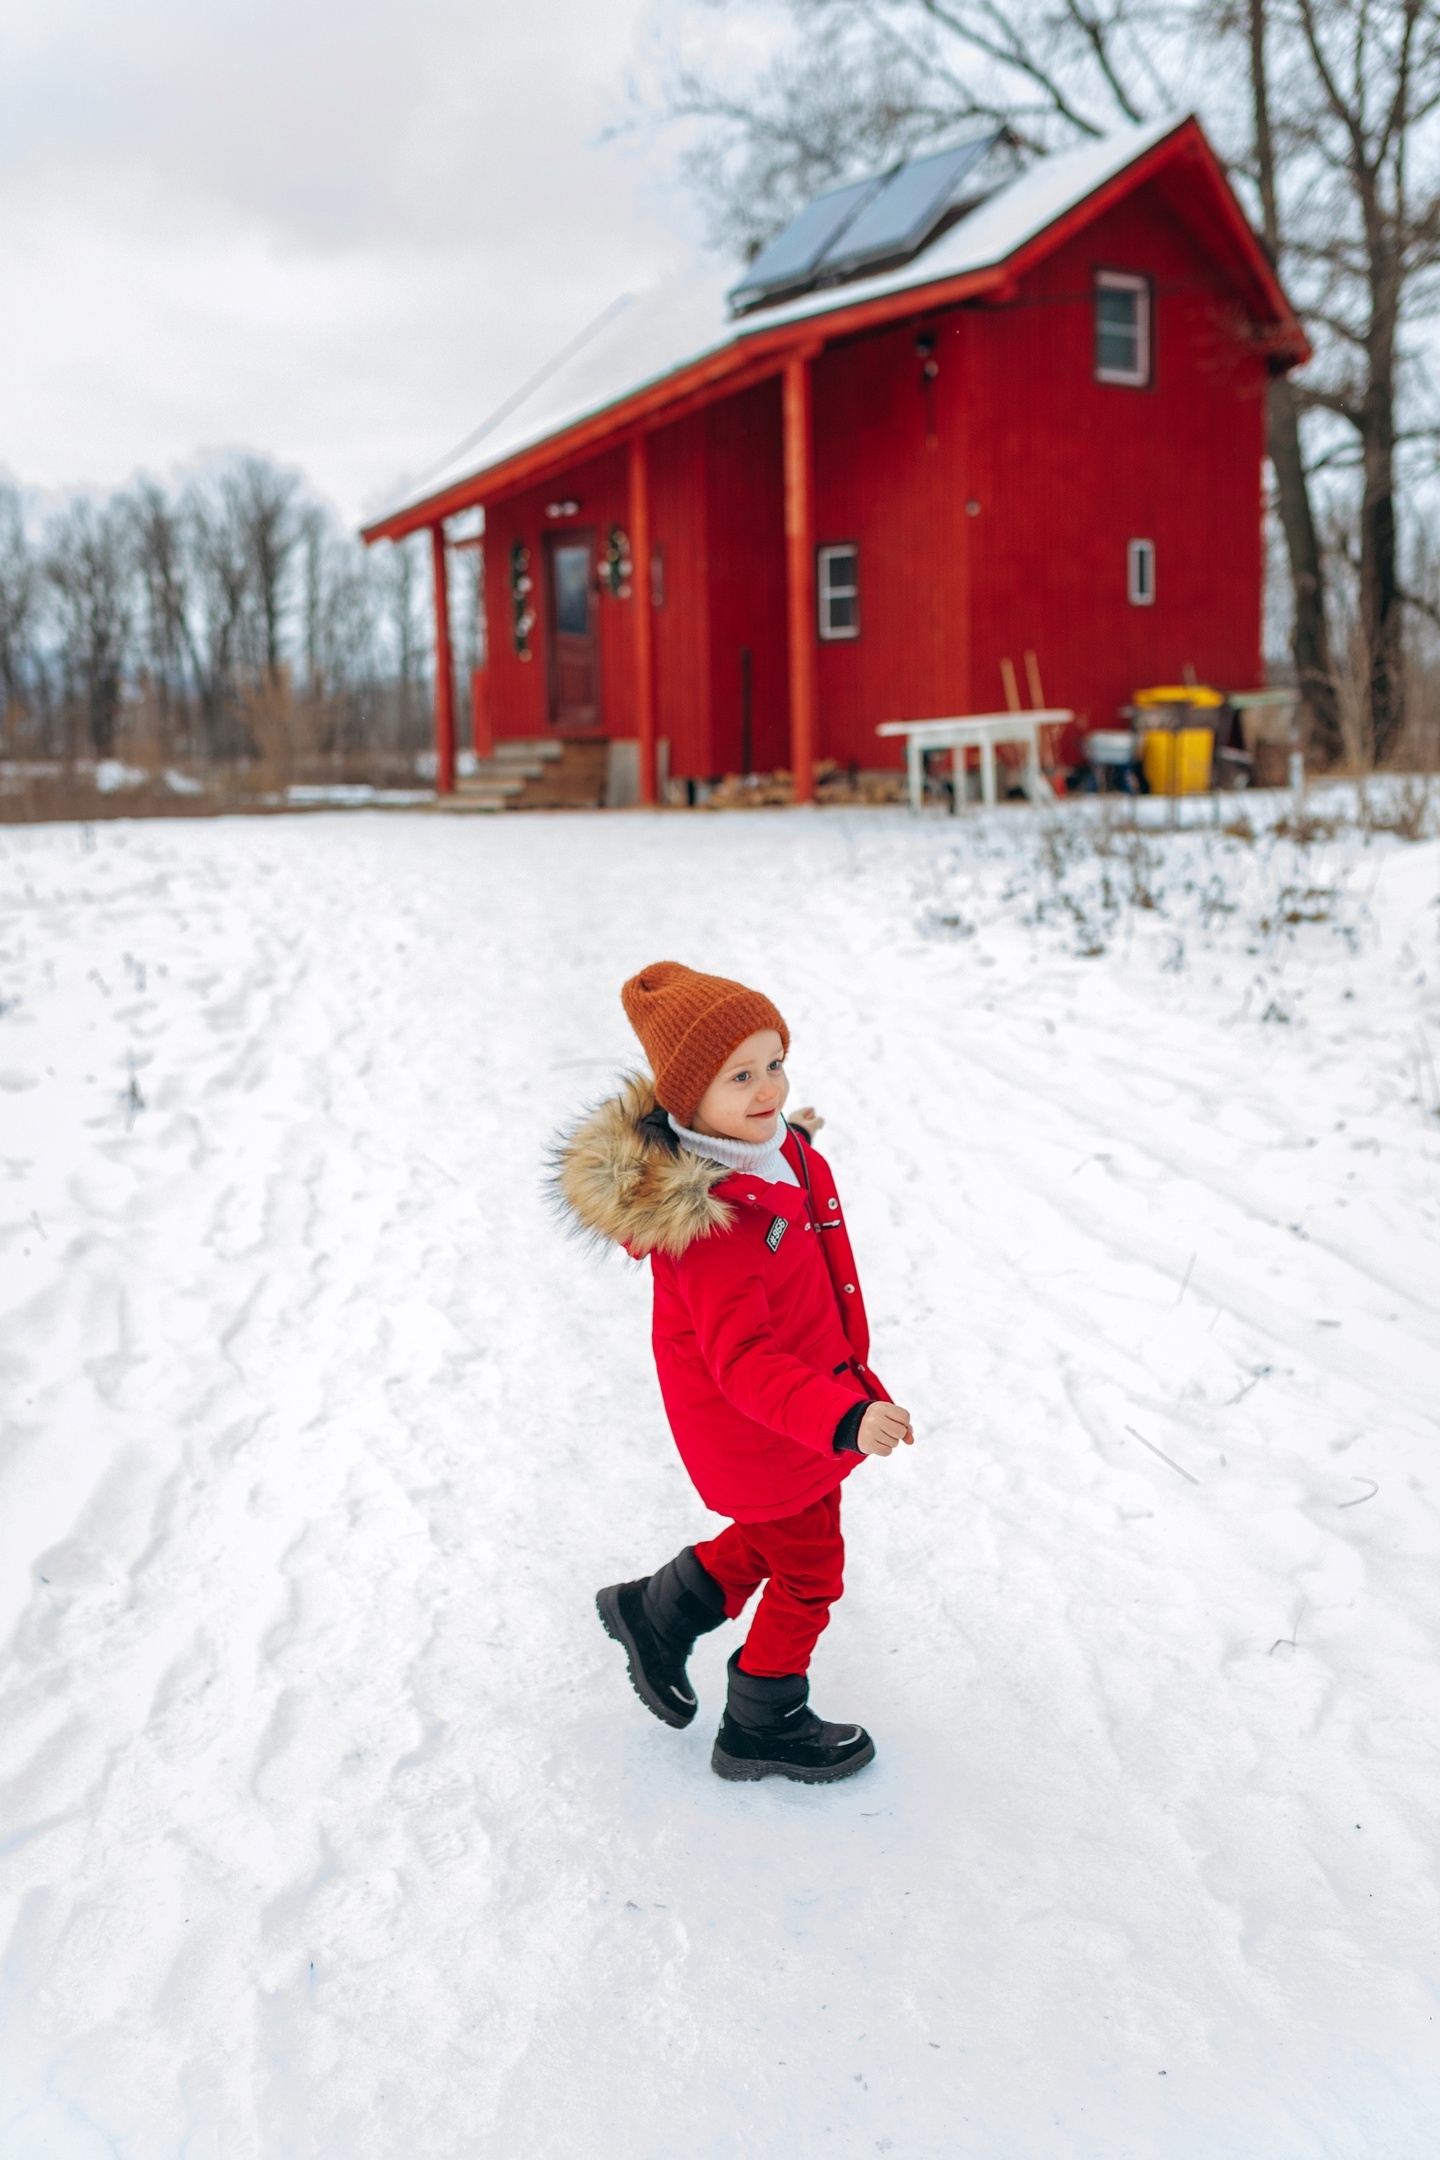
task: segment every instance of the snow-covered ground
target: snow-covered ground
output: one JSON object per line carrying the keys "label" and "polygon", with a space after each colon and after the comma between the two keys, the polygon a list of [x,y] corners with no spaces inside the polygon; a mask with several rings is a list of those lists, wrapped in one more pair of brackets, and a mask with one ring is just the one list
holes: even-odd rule
{"label": "snow-covered ground", "polygon": [[[1095,807],[913,823],[891,812],[442,820],[417,814],[0,830],[0,1641],[0,2155],[5,2160],[770,2160],[891,2153],[899,2160],[1429,2160],[1440,2123],[1440,1890],[1436,1869],[1440,1339],[1440,842],[1105,837]],[[848,1485],[849,1587],[814,1667],[817,1706],[875,1731],[877,1764],[835,1790],[722,1784],[707,1764],[732,1629],[699,1646],[700,1721],[680,1736],[645,1715],[592,1611],[595,1586],[653,1566],[708,1525],[670,1449],[648,1357],[648,1277],[563,1239],[540,1189],[549,1134],[635,1056],[616,995],[625,973],[665,955],[762,983],[790,1017],[797,1101],[820,1104],[866,1278],[880,1371],[915,1413],[921,1444]]]}

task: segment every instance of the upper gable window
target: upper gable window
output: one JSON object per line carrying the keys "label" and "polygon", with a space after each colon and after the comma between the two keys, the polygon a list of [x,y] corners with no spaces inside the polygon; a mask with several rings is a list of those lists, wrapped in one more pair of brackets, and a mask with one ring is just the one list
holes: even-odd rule
{"label": "upper gable window", "polygon": [[1095,378],[1101,382],[1137,387],[1149,386],[1151,378],[1151,291],[1149,279],[1139,275],[1112,271],[1098,271],[1095,280]]}

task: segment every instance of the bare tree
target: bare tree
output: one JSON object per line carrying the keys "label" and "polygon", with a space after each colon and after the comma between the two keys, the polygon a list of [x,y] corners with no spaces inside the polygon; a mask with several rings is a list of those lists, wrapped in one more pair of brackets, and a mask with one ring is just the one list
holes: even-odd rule
{"label": "bare tree", "polygon": [[107,758],[113,754],[131,623],[130,571],[128,522],[118,504],[99,509],[82,498],[71,504],[51,527],[44,564],[45,575],[57,599],[62,642],[61,660],[68,699],[84,703],[91,741],[96,757]]}
{"label": "bare tree", "polygon": [[281,663],[281,626],[289,567],[300,533],[293,503],[300,484],[298,475],[283,471],[259,457],[246,456],[226,471],[221,484],[232,530],[238,536],[248,572],[249,596],[256,612],[264,670],[272,686],[278,682]]}
{"label": "bare tree", "polygon": [[452,551],[450,558],[455,630],[454,648],[457,667],[466,683],[472,671],[486,665],[486,649],[484,548],[477,544],[468,544]]}
{"label": "bare tree", "polygon": [[381,564],[350,535],[340,533],[319,505],[308,505],[300,515],[300,567],[302,632],[305,661],[305,691],[310,725],[319,746],[327,752],[373,747],[395,748],[394,731],[385,727],[385,618],[389,596]]}
{"label": "bare tree", "polygon": [[1361,481],[1358,506],[1359,637],[1372,754],[1381,762],[1395,751],[1404,727],[1403,610],[1397,494],[1398,408],[1407,361],[1402,330],[1434,307],[1433,275],[1440,259],[1440,24],[1423,0],[1290,0],[1277,17],[1290,85],[1285,140],[1293,202],[1283,258],[1319,348],[1316,367],[1296,390],[1301,407],[1332,416],[1349,430]]}
{"label": "bare tree", "polygon": [[188,617],[191,581],[185,522],[181,512],[152,480],[140,483],[128,505],[132,536],[132,555],[138,588],[137,653],[159,712],[166,753],[173,754],[178,724],[186,714],[193,658]]}
{"label": "bare tree", "polygon": [[[1310,712],[1312,743],[1328,761],[1343,755],[1344,741],[1331,648],[1325,571],[1301,435],[1302,395],[1290,374],[1273,376],[1268,391],[1268,448],[1275,480],[1276,508],[1285,537],[1292,597],[1291,648],[1298,683]],[[1253,129],[1253,182],[1261,216],[1261,235],[1272,265],[1283,274],[1284,264],[1276,141],[1271,106],[1267,0],[1247,0],[1244,19]],[[1221,14],[1221,30],[1232,27]]]}
{"label": "bare tree", "polygon": [[234,514],[233,493],[222,485],[191,483],[179,506],[191,570],[190,602],[185,615],[185,634],[198,691],[206,748],[211,757],[236,756],[247,747],[239,712],[246,678],[246,619],[250,588],[250,562],[244,531]]}
{"label": "bare tree", "polygon": [[19,494],[11,485],[0,485],[0,722],[5,719],[11,704],[23,703],[33,675],[33,642],[37,614],[38,582],[35,563],[26,532]]}
{"label": "bare tree", "polygon": [[322,656],[322,636],[325,608],[325,562],[326,520],[318,504],[308,504],[300,511],[298,533],[301,591],[301,627],[305,694],[312,702],[324,694],[325,678]]}
{"label": "bare tree", "polygon": [[389,548],[389,609],[396,656],[401,725],[403,730],[410,721],[424,677],[424,663],[428,650],[428,639],[416,620],[422,601],[421,550],[425,542],[422,535]]}

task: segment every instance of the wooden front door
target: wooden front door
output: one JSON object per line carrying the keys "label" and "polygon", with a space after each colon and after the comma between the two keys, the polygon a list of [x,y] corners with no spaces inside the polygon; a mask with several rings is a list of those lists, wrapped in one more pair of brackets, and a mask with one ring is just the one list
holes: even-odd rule
{"label": "wooden front door", "polygon": [[569,530],[545,535],[546,594],[548,617],[548,707],[551,724],[566,729],[593,729],[599,725],[600,713],[595,537],[594,530]]}

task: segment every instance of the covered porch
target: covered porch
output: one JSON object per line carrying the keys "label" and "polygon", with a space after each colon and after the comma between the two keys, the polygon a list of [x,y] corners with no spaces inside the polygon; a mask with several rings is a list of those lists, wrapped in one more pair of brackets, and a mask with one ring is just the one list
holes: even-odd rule
{"label": "covered porch", "polygon": [[[668,491],[673,526],[688,483],[675,455],[687,421],[701,421],[761,385],[778,394],[781,534],[769,536],[783,562],[783,694],[775,702],[783,733],[768,729],[768,745],[791,770],[796,802],[815,799],[817,684],[812,369],[820,345],[811,341],[696,386],[669,382],[636,403],[640,410],[574,429],[365,532],[370,541],[429,531],[435,650],[434,726],[437,794],[453,795],[457,777],[457,690],[448,569],[452,547],[482,544],[449,537],[449,522],[480,509],[485,515],[487,654],[471,685],[472,742],[476,759],[490,761],[512,732],[496,702],[515,660],[539,675],[527,697],[529,740],[633,742],[634,799],[647,806],[662,800],[666,735],[659,691],[663,641],[674,647],[663,655],[681,705],[685,678],[699,680],[709,663],[695,648],[697,622],[709,622],[709,594],[697,594],[687,622],[661,622],[674,587],[709,573],[704,533],[676,535],[657,547],[656,490]],[[748,763],[752,746],[748,645],[741,656],[737,753]]]}

